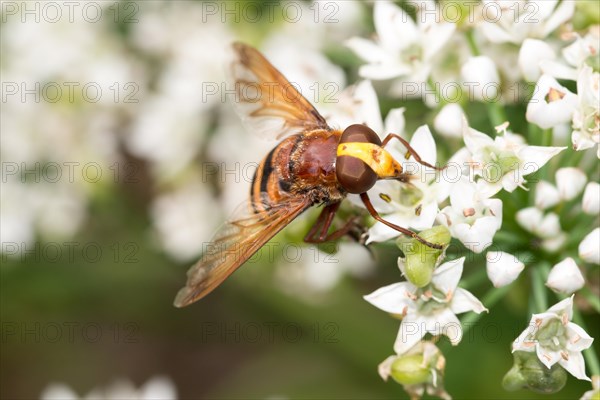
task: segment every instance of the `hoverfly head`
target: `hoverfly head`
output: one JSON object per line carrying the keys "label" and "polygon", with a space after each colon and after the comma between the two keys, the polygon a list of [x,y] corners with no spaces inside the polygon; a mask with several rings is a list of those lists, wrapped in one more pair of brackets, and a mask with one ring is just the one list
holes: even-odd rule
{"label": "hoverfly head", "polygon": [[338,181],[347,192],[355,194],[365,193],[374,186],[378,179],[400,179],[402,175],[402,166],[382,147],[382,143],[378,135],[371,129],[365,125],[355,124],[346,128],[342,134],[337,149],[336,174]]}

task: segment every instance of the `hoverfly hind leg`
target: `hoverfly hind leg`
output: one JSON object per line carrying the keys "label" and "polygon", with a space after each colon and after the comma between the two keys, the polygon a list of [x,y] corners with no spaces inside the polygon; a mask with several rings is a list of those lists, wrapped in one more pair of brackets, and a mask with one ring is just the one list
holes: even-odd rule
{"label": "hoverfly hind leg", "polygon": [[440,171],[446,168],[446,166],[442,167],[437,167],[430,164],[422,160],[419,154],[412,147],[407,141],[398,135],[393,133],[389,133],[384,139],[382,143],[382,147],[384,147],[394,138],[400,141],[407,149],[407,153],[406,158],[408,159],[412,155],[416,161],[420,164],[433,169]]}

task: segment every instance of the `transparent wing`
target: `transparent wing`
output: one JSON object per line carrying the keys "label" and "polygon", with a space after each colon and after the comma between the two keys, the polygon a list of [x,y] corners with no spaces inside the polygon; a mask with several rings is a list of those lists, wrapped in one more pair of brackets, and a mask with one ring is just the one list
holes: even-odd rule
{"label": "transparent wing", "polygon": [[200,260],[189,269],[186,286],[179,291],[174,302],[176,307],[184,307],[207,295],[218,286],[277,233],[311,205],[309,198],[289,198],[288,200],[275,205],[244,203],[238,210],[231,221],[224,224],[217,232],[205,250]]}
{"label": "transparent wing", "polygon": [[234,84],[236,96],[233,101],[236,109],[247,129],[265,138],[272,139],[280,139],[286,136],[308,130],[321,129],[330,130],[325,120],[312,105],[259,51],[242,43],[236,42],[232,45],[233,59],[229,64],[227,70],[231,80]]}

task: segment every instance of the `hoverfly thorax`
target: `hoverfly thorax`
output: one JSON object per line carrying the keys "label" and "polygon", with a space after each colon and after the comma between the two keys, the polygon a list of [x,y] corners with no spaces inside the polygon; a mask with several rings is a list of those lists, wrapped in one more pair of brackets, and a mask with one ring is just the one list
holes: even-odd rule
{"label": "hoverfly thorax", "polygon": [[402,172],[402,166],[382,147],[382,143],[378,135],[366,125],[354,124],[345,129],[341,136],[337,149],[336,173],[339,184],[348,192],[355,194],[365,193],[374,186],[377,180],[398,178]]}

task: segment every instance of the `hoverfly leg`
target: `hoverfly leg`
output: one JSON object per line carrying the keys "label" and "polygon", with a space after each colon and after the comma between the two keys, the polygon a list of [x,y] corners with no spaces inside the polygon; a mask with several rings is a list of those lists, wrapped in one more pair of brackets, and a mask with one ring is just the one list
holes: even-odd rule
{"label": "hoverfly leg", "polygon": [[441,245],[429,242],[418,235],[417,233],[405,228],[399,226],[387,221],[383,219],[375,209],[372,204],[366,192],[359,195],[360,196],[367,209],[373,218],[389,227],[415,239],[429,247],[436,249],[442,249]]}
{"label": "hoverfly leg", "polygon": [[422,160],[418,153],[413,149],[407,141],[398,135],[393,133],[389,133],[384,139],[382,143],[382,147],[385,147],[389,141],[394,138],[398,140],[406,147],[408,152],[407,157],[408,159],[408,154],[412,155],[418,163],[425,166],[439,171],[447,167],[437,167],[430,164]]}
{"label": "hoverfly leg", "polygon": [[338,239],[346,235],[360,243],[365,230],[361,225],[357,223],[357,217],[352,217],[339,229],[329,234],[328,233],[329,229],[332,225],[333,219],[341,203],[337,202],[326,206],[321,213],[313,226],[304,239],[305,242],[315,244],[333,241]]}

